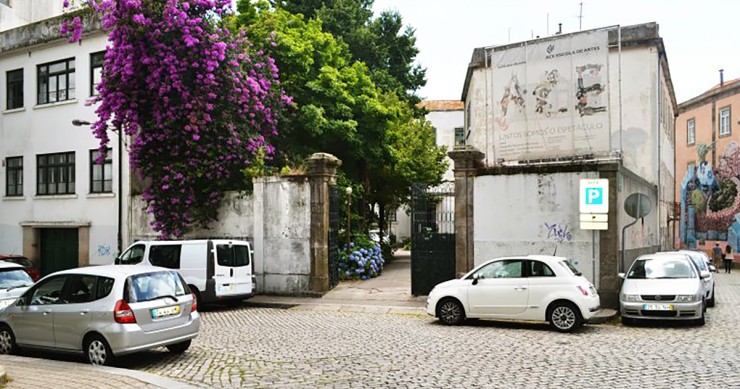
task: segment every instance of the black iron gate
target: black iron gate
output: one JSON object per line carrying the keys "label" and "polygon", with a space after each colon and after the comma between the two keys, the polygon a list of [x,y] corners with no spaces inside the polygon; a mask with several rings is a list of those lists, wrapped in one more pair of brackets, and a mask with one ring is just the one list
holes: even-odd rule
{"label": "black iron gate", "polygon": [[340,201],[338,188],[335,186],[329,186],[329,225],[328,250],[329,287],[332,288],[338,284],[339,280],[339,273],[340,243],[339,239],[340,219]]}
{"label": "black iron gate", "polygon": [[416,296],[428,294],[435,285],[441,282],[455,278],[455,224],[454,214],[455,202],[453,182],[446,182],[441,185],[429,188],[418,184],[412,186],[412,217],[411,284],[412,294]]}

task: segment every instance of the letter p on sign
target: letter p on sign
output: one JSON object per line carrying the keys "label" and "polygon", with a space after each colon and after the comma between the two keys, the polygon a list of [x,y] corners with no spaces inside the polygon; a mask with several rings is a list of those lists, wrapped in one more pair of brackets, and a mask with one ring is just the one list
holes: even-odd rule
{"label": "letter p on sign", "polygon": [[580,182],[580,200],[579,209],[581,213],[608,213],[609,208],[608,199],[608,179],[582,179]]}

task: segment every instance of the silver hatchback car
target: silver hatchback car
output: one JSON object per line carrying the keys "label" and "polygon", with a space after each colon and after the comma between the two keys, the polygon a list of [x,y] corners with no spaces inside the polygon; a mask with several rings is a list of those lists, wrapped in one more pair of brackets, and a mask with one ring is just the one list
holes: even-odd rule
{"label": "silver hatchback car", "polygon": [[176,271],[164,268],[121,265],[78,268],[60,271],[49,275],[40,280],[14,303],[0,312],[0,355],[18,352],[22,347],[62,352],[83,353],[88,361],[95,365],[109,365],[115,357],[162,346],[167,347],[171,353],[181,353],[188,349],[193,338],[197,337],[200,325],[200,319],[195,298],[182,278]]}

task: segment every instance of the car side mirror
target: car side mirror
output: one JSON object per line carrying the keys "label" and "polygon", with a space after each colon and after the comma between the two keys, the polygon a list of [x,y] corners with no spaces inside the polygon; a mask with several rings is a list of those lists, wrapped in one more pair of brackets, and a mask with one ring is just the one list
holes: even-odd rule
{"label": "car side mirror", "polygon": [[19,297],[15,303],[16,306],[21,307],[26,305],[24,297]]}
{"label": "car side mirror", "polygon": [[625,273],[618,273],[618,277],[622,279],[625,279],[626,275]]}
{"label": "car side mirror", "polygon": [[703,279],[709,278],[712,275],[707,271],[705,270],[700,272],[700,277]]}
{"label": "car side mirror", "polygon": [[717,272],[717,270],[715,266],[713,265],[709,265],[709,268],[710,272]]}
{"label": "car side mirror", "polygon": [[479,278],[480,280],[480,276],[479,274],[475,274],[473,277],[472,285],[477,285],[478,283]]}

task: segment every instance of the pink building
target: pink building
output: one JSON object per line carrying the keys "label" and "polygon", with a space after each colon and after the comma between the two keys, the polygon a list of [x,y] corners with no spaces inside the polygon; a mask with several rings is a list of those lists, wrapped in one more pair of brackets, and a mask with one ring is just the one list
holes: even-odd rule
{"label": "pink building", "polygon": [[698,248],[710,252],[716,241],[723,247],[730,243],[735,253],[740,245],[740,120],[740,79],[727,82],[722,82],[701,95],[679,104],[675,138],[676,162],[676,197],[681,216],[676,222],[676,246]]}

